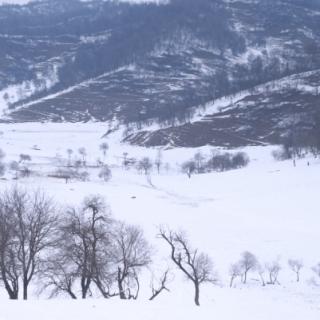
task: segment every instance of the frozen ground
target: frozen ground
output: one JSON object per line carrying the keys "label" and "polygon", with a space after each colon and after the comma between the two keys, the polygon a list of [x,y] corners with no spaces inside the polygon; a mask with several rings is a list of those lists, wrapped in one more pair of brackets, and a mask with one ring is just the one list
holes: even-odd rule
{"label": "frozen ground", "polygon": [[[152,303],[146,300],[150,294],[149,284],[151,273],[146,271],[140,300],[135,302],[121,302],[116,299],[79,301],[61,300],[44,300],[45,296],[28,302],[9,302],[0,287],[0,320],[37,319],[51,320],[70,319],[105,319],[111,317],[137,319],[199,319],[306,320],[320,319],[320,288],[310,283],[312,275],[310,268],[320,261],[320,254],[318,249],[320,218],[318,202],[320,174],[320,160],[308,159],[311,165],[307,167],[307,160],[299,160],[295,169],[290,161],[275,163],[270,154],[274,147],[246,148],[252,162],[247,168],[223,173],[214,173],[195,176],[190,179],[178,172],[177,164],[189,159],[195,154],[195,149],[176,149],[163,151],[163,160],[171,165],[169,171],[151,175],[151,182],[134,170],[126,171],[121,168],[122,152],[128,152],[129,156],[140,157],[147,155],[154,158],[158,150],[149,150],[119,144],[116,136],[106,139],[110,147],[106,161],[112,166],[113,176],[111,181],[106,183],[99,180],[94,169],[90,169],[91,181],[66,184],[62,181],[45,177],[45,173],[50,172],[57,163],[67,158],[66,149],[71,148],[76,151],[80,147],[86,147],[88,154],[88,162],[94,163],[98,157],[102,158],[99,146],[104,140],[100,139],[107,130],[105,124],[89,123],[85,124],[21,124],[1,125],[0,146],[7,154],[6,161],[17,160],[20,152],[32,155],[32,168],[44,174],[37,177],[21,179],[19,183],[31,188],[41,187],[51,194],[61,205],[79,203],[84,196],[94,193],[103,194],[110,205],[114,217],[142,226],[148,239],[154,247],[154,270],[160,270],[169,263],[167,247],[156,237],[158,225],[167,225],[172,228],[186,230],[193,245],[208,253],[213,259],[220,278],[220,286],[207,286],[203,288],[200,308],[193,307],[191,285],[183,281],[177,271],[170,285],[170,293],[165,293]],[[256,274],[250,275],[250,284],[245,287],[237,282],[235,288],[229,289],[228,269],[230,264],[236,261],[243,250],[253,251],[262,263],[279,259],[282,266],[279,278],[280,285],[261,287]],[[294,275],[287,266],[288,258],[302,258],[305,264],[299,284],[294,282]],[[13,183],[7,174],[7,180],[0,181],[0,188],[3,189]],[[210,148],[206,147],[201,150],[209,154]]]}

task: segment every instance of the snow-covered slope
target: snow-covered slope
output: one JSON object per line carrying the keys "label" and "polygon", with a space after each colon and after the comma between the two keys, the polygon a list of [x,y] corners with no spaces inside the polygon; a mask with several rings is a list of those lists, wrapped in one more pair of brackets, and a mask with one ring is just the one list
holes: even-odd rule
{"label": "snow-covered slope", "polygon": [[285,138],[294,132],[297,140],[310,144],[316,133],[312,132],[318,124],[320,96],[320,71],[315,71],[297,74],[266,83],[231,95],[225,96],[193,109],[193,114],[187,122],[173,127],[168,126],[164,128],[152,126],[127,135],[123,140],[135,144],[148,146],[197,147],[204,145],[225,146],[230,147],[251,145],[278,144],[283,142]]}
{"label": "snow-covered slope", "polygon": [[[123,152],[128,152],[129,156],[138,158],[147,155],[154,159],[157,153],[157,149],[146,149],[118,143],[118,138],[110,136],[108,140],[100,140],[107,129],[105,123],[69,124],[29,124],[1,125],[0,147],[7,153],[6,161],[17,160],[20,153],[30,154],[33,160],[29,167],[39,173],[35,176],[19,180],[18,184],[30,188],[43,188],[61,204],[77,204],[86,196],[93,193],[105,196],[116,218],[142,226],[148,239],[155,249],[152,270],[160,270],[169,264],[174,276],[169,285],[170,292],[165,293],[153,302],[149,302],[151,271],[145,271],[141,283],[141,294],[138,301],[121,302],[116,299],[92,299],[76,302],[65,300],[44,301],[45,292],[39,301],[35,296],[28,302],[8,302],[4,292],[0,288],[0,320],[15,320],[23,317],[27,319],[80,319],[113,317],[139,319],[207,319],[218,318],[222,320],[241,319],[283,320],[318,319],[320,313],[319,304],[320,287],[309,281],[313,276],[311,269],[320,259],[315,245],[320,240],[318,227],[320,223],[318,209],[319,160],[310,158],[297,161],[297,167],[293,166],[291,161],[275,162],[270,153],[277,147],[249,147],[241,150],[249,154],[251,162],[247,168],[223,173],[214,173],[195,176],[189,179],[178,171],[178,164],[192,157],[196,150],[184,148],[163,151],[163,161],[170,163],[170,169],[162,171],[160,175],[152,172],[151,180],[133,170],[124,170],[121,165]],[[218,286],[206,285],[202,289],[200,310],[192,305],[192,288],[170,263],[168,247],[157,237],[158,225],[166,225],[175,230],[183,229],[188,233],[192,244],[206,252],[213,258],[220,280]],[[94,168],[90,169],[91,181],[66,183],[46,176],[67,158],[66,148],[71,148],[76,152],[77,148],[86,146],[88,155],[88,164],[93,164],[101,154],[99,146],[102,141],[107,141],[110,147],[106,160],[112,167],[113,179],[106,183],[99,179]],[[229,267],[245,249],[256,254],[261,263],[278,260],[282,267],[279,276],[279,284],[262,287],[259,281],[259,275],[253,272],[246,287],[236,280],[235,288],[229,288]],[[295,283],[295,276],[286,263],[289,258],[303,259],[304,265],[300,283]],[[0,180],[1,190],[16,182]],[[199,148],[203,153],[210,153],[210,147]],[[6,177],[10,180],[10,172]]]}

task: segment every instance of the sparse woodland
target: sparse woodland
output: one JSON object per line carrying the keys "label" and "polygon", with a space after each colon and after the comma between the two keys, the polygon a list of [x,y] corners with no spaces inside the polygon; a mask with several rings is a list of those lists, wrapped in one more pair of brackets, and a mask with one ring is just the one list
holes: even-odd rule
{"label": "sparse woodland", "polygon": [[[141,274],[153,268],[154,249],[146,239],[141,227],[116,220],[112,215],[111,209],[101,195],[89,195],[76,207],[62,207],[41,190],[31,191],[16,187],[4,191],[0,195],[0,270],[1,290],[6,291],[9,298],[13,300],[21,298],[28,300],[30,286],[38,286],[42,295],[53,297],[60,295],[68,296],[72,299],[85,299],[89,297],[118,298],[125,300],[135,300],[139,298],[139,291],[142,285]],[[150,292],[150,302],[171,289],[172,283],[172,274],[181,273],[194,289],[193,303],[200,305],[202,284],[225,285],[231,288],[247,285],[251,281],[259,281],[262,286],[271,285],[279,285],[281,280],[281,271],[284,267],[291,271],[293,281],[300,282],[304,265],[301,259],[290,259],[285,266],[278,260],[262,263],[252,252],[244,251],[237,262],[231,263],[229,272],[230,284],[222,284],[210,254],[193,247],[185,232],[177,232],[165,227],[160,227],[155,237],[169,249],[167,258],[170,268],[162,272],[156,284],[153,280]],[[318,283],[320,279],[319,265],[312,267],[314,275],[313,283]]]}
{"label": "sparse woodland", "polygon": [[[152,273],[149,300],[153,301],[160,295],[170,292],[174,295],[174,278],[176,274],[182,275],[194,291],[189,300],[199,307],[201,302],[201,288],[205,285],[225,286],[232,288],[241,287],[259,283],[262,286],[280,286],[281,282],[281,273],[285,268],[292,276],[292,281],[300,283],[305,268],[311,269],[314,275],[312,283],[318,285],[320,281],[319,265],[305,266],[301,258],[292,258],[285,262],[278,258],[270,261],[260,261],[255,254],[249,251],[242,251],[238,261],[231,262],[228,275],[229,281],[224,283],[220,279],[212,257],[219,259],[214,252],[202,252],[200,248],[194,248],[186,232],[173,230],[167,227],[159,227],[153,242],[166,248],[168,268],[163,269],[155,278],[154,263],[157,248],[149,243],[140,227],[116,219],[112,214],[112,210],[101,195],[89,195],[75,206],[62,205],[61,199],[53,199],[42,190],[30,190],[19,187],[13,187],[0,192],[0,288],[13,300],[30,298],[30,290],[36,287],[39,294],[46,297],[64,296],[73,299],[86,299],[91,297],[116,298],[123,300],[137,300],[142,286],[146,286],[144,274]],[[54,164],[56,170],[48,174],[48,178],[61,179],[66,183],[90,180],[93,171],[101,182],[106,183],[112,178],[112,166],[108,165],[109,144],[103,142],[99,147],[101,155],[95,163],[90,162],[87,150],[83,147],[77,150],[67,149],[64,156],[56,156]],[[190,178],[195,174],[233,170],[245,167],[249,164],[249,158],[245,152],[224,152],[213,150],[209,155],[198,152],[189,160],[178,165],[178,171],[185,174]],[[120,160],[119,168],[124,171],[134,170],[145,177],[152,187],[151,175],[166,173],[171,169],[160,149],[154,159],[147,156],[137,159],[124,152]],[[31,155],[21,153],[18,160],[5,163],[5,152],[0,149],[0,173],[3,177],[10,171],[12,179],[27,179],[32,176],[42,174],[33,169]],[[285,145],[282,150],[283,153],[297,154],[297,147]],[[283,158],[277,155],[277,159]]]}

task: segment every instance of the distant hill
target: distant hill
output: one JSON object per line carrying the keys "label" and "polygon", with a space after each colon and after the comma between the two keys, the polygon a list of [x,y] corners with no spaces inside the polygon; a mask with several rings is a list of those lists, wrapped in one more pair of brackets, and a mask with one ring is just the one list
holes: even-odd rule
{"label": "distant hill", "polygon": [[[0,101],[1,121],[103,121],[126,125],[128,129],[125,141],[151,146],[156,145],[196,146],[207,144],[227,146],[279,142],[293,122],[305,133],[313,126],[314,118],[319,115],[320,23],[320,2],[312,0],[172,0],[167,4],[133,4],[101,1],[83,2],[75,0],[49,0],[21,6],[0,6]],[[223,98],[242,97],[229,102],[228,106],[210,115],[204,108]],[[152,132],[147,127],[154,123]],[[243,91],[249,93],[242,98]]]}

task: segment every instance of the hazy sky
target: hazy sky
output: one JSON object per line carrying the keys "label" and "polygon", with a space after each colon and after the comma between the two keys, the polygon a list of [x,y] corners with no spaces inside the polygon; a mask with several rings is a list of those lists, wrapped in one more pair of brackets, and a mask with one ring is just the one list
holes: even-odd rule
{"label": "hazy sky", "polygon": [[17,4],[24,4],[28,2],[30,2],[30,0],[0,0],[0,4],[6,3]]}
{"label": "hazy sky", "polygon": [[[8,3],[13,4],[25,4],[31,1],[36,1],[34,0],[0,0],[0,4]],[[156,2],[159,0],[122,0],[120,1],[136,2],[136,3],[143,2]],[[69,0],[64,0],[67,1]],[[85,1],[87,0],[82,0]]]}

